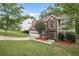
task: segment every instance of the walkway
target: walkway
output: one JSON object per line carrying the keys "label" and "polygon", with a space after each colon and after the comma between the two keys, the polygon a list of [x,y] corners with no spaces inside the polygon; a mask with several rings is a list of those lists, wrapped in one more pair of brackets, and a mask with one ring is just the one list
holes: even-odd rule
{"label": "walkway", "polygon": [[0,36],[0,40],[32,40],[45,43],[49,44],[53,44],[52,43],[56,41],[54,40],[45,40],[47,41],[37,40],[36,39],[29,37],[14,37],[4,36]]}

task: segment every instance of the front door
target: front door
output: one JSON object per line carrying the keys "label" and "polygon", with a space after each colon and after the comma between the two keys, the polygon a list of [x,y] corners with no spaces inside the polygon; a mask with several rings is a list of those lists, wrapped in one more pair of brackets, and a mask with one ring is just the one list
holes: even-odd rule
{"label": "front door", "polygon": [[50,39],[54,40],[54,32],[50,32]]}

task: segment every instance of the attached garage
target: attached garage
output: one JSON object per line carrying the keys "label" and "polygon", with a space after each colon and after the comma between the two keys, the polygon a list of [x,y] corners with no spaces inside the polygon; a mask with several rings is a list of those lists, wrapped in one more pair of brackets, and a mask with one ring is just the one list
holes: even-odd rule
{"label": "attached garage", "polygon": [[35,38],[39,37],[39,35],[37,31],[29,31],[30,38],[31,37]]}

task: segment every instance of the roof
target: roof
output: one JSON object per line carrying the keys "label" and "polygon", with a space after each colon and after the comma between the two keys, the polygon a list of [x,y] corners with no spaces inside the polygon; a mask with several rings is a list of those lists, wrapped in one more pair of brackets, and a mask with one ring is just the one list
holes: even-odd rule
{"label": "roof", "polygon": [[64,14],[63,14],[59,16],[57,16],[53,15],[45,17],[42,19],[45,23],[46,22],[51,18],[53,17],[57,19],[57,20],[61,20],[66,18],[68,17]]}
{"label": "roof", "polygon": [[31,31],[32,29],[32,31],[36,30],[34,26],[35,26],[35,25],[38,21],[34,19],[32,23],[32,25],[29,30]]}
{"label": "roof", "polygon": [[57,16],[57,19],[62,19],[60,20],[67,18],[67,15],[63,14],[59,16]]}
{"label": "roof", "polygon": [[56,18],[56,16],[52,15],[50,16],[44,17],[42,20],[45,22],[47,22],[49,19],[53,17]]}

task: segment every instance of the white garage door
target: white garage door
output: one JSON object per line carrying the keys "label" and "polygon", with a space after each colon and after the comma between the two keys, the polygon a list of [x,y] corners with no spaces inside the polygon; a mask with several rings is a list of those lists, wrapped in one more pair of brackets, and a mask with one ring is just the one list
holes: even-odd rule
{"label": "white garage door", "polygon": [[39,37],[39,35],[37,31],[31,31],[29,32],[30,36],[30,37],[37,38],[35,37]]}

